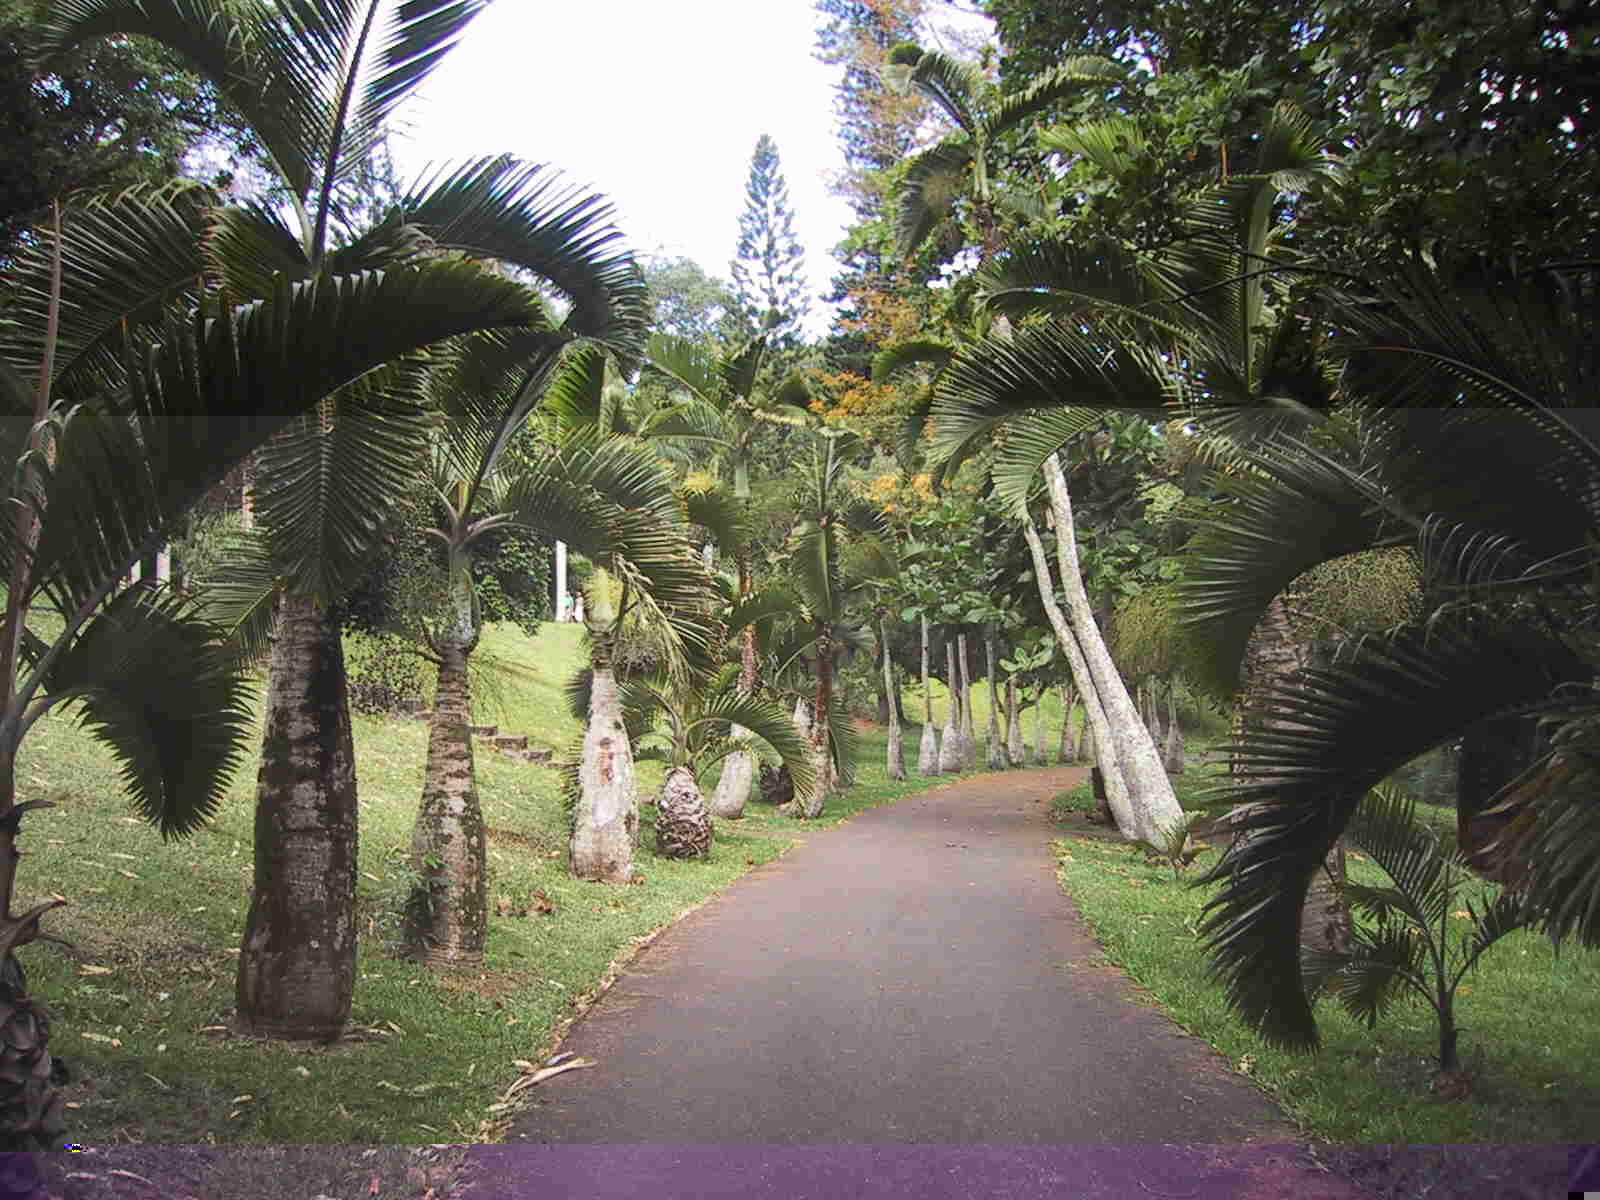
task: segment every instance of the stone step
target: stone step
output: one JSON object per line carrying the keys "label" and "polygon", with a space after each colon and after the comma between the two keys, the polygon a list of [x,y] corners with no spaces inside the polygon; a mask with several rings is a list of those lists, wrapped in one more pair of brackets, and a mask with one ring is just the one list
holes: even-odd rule
{"label": "stone step", "polygon": [[487,738],[494,738],[498,733],[498,727],[495,725],[469,725],[468,730],[471,735]]}
{"label": "stone step", "polygon": [[499,735],[492,738],[495,747],[504,750],[526,750],[528,746],[528,735]]}
{"label": "stone step", "polygon": [[424,700],[404,700],[399,703],[402,712],[413,715],[425,715],[429,704]]}
{"label": "stone step", "polygon": [[522,751],[522,757],[527,761],[534,763],[549,764],[553,757],[553,750],[549,748],[530,748]]}

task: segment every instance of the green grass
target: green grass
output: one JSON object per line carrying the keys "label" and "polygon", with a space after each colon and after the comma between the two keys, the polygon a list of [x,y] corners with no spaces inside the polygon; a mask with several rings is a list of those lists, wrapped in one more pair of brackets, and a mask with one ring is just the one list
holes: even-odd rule
{"label": "green grass", "polygon": [[[1443,1144],[1583,1141],[1600,1123],[1600,1054],[1592,1032],[1600,1026],[1600,953],[1569,947],[1554,955],[1549,940],[1528,932],[1513,934],[1491,948],[1463,984],[1457,1003],[1463,1066],[1473,1076],[1470,1096],[1447,1100],[1429,1091],[1436,1072],[1437,1029],[1431,1008],[1407,1001],[1391,1010],[1372,1032],[1326,1000],[1316,1010],[1324,1048],[1313,1056],[1271,1049],[1227,1008],[1221,990],[1207,975],[1209,958],[1195,931],[1208,891],[1174,880],[1169,868],[1147,864],[1138,851],[1117,842],[1077,836],[1057,842],[1060,881],[1103,942],[1105,958],[1125,968],[1182,1027],[1212,1044],[1274,1097],[1308,1134],[1334,1142]],[[1181,802],[1223,768],[1214,761],[1173,781]],[[1386,883],[1381,871],[1354,851],[1347,866],[1354,882]],[[1078,810],[1088,793],[1085,787],[1057,797],[1057,815]],[[1453,830],[1454,812],[1422,805],[1418,816]],[[1216,858],[1211,849],[1195,865],[1202,869]]]}
{"label": "green grass", "polygon": [[[362,935],[353,1016],[357,1039],[331,1047],[298,1047],[230,1036],[223,1029],[233,1005],[235,971],[251,881],[255,754],[239,770],[222,811],[189,840],[167,843],[131,814],[110,752],[56,713],[36,724],[18,759],[18,800],[50,798],[62,806],[29,815],[23,828],[17,907],[56,892],[72,902],[45,918],[46,931],[75,943],[73,950],[40,941],[20,952],[31,986],[53,1013],[52,1047],[71,1067],[69,1137],[85,1143],[431,1143],[494,1137],[507,1112],[490,1110],[519,1073],[518,1060],[538,1061],[621,956],[753,867],[785,853],[794,835],[926,788],[924,779],[893,783],[884,778],[884,734],[864,731],[857,786],[831,800],[820,822],[797,822],[756,803],[740,822],[720,822],[708,861],[669,861],[654,855],[653,809],[646,807],[637,865],[644,882],[622,888],[576,881],[567,874],[565,821],[553,771],[478,747],[475,769],[490,836],[490,894],[521,910],[541,890],[555,905],[553,916],[493,916],[482,970],[430,971],[392,954],[412,824],[422,785],[427,733],[423,721],[353,717],[360,795],[359,915]],[[495,705],[484,701],[478,718],[559,748],[578,730],[561,702],[560,687],[577,662],[579,629],[565,624],[529,640],[513,628],[490,629],[483,645],[520,668]],[[659,783],[659,766],[641,764],[641,790]],[[913,761],[919,728],[912,725],[904,738]]]}

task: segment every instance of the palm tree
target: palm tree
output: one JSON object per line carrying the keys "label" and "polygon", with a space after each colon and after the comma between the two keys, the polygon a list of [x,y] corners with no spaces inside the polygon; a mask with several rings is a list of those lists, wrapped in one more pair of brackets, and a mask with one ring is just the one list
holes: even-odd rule
{"label": "palm tree", "polygon": [[[643,310],[642,284],[630,258],[609,252],[615,237],[601,200],[556,187],[548,172],[503,158],[481,160],[422,182],[371,229],[351,228],[343,219],[340,188],[360,172],[389,115],[418,86],[484,6],[483,0],[416,0],[397,7],[375,0],[308,0],[289,9],[261,0],[56,0],[48,10],[42,42],[45,53],[106,36],[144,35],[181,53],[252,126],[274,166],[293,224],[275,206],[257,203],[211,210],[205,264],[228,301],[271,295],[296,281],[321,287],[453,253],[503,260],[552,283],[573,301],[560,329],[538,322],[545,355],[573,336],[638,338]],[[372,512],[405,481],[427,446],[422,362],[396,363],[326,401],[315,420],[303,421],[261,453],[255,502],[262,533],[241,545],[223,607],[246,644],[263,651],[269,624],[271,671],[257,798],[256,880],[237,972],[237,1022],[248,1031],[289,1038],[336,1037],[347,1019],[354,987],[357,802],[342,649],[328,609],[359,574],[373,542]]]}
{"label": "palm tree", "polygon": [[[803,424],[810,395],[800,375],[792,373],[770,394],[757,389],[770,349],[765,335],[718,356],[692,340],[658,333],[651,337],[647,351],[647,365],[681,390],[679,403],[666,409],[651,430],[652,435],[687,441],[713,454],[712,470],[730,475],[732,495],[742,512],[739,538],[722,546],[735,559],[739,603],[749,603],[755,591],[752,567],[753,532],[748,528],[755,440],[762,427]],[[755,777],[754,758],[748,749],[739,749],[726,759],[710,805],[715,815],[738,820],[749,798]],[[752,622],[742,632],[740,689],[746,697],[755,695],[759,684],[757,630]]]}
{"label": "palm tree", "polygon": [[[1271,216],[1282,193],[1310,186],[1322,170],[1319,143],[1304,116],[1280,104],[1263,131],[1252,173],[1234,177],[1199,194],[1186,208],[1186,237],[1158,253],[1144,255],[1106,239],[1082,246],[1060,237],[1019,244],[980,273],[980,293],[988,309],[1010,318],[1038,321],[965,353],[945,372],[932,407],[932,450],[949,471],[989,442],[992,430],[1008,427],[991,469],[998,495],[1020,511],[1026,504],[1036,475],[1043,466],[1059,540],[1071,508],[1056,453],[1108,408],[1164,410],[1181,401],[1211,430],[1244,438],[1266,437],[1316,418],[1331,402],[1327,383],[1309,362],[1314,325],[1287,311],[1262,266],[1279,240]],[[1168,809],[1170,792],[1160,760],[1119,679],[1102,671],[1109,728],[1100,729],[1082,677],[1078,678],[1102,758],[1122,771],[1135,761],[1158,806]],[[1113,172],[1126,167],[1127,147],[1098,123],[1045,134],[1046,145],[1090,158]],[[1250,679],[1240,707],[1261,714],[1264,677]],[[1073,634],[1098,642],[1090,617]]]}
{"label": "palm tree", "polygon": [[1086,86],[1114,87],[1127,82],[1127,68],[1111,60],[1090,56],[1069,57],[1016,92],[1002,93],[984,79],[979,69],[937,51],[925,51],[909,43],[891,49],[888,62],[892,81],[903,89],[914,88],[930,99],[959,130],[909,161],[896,222],[901,246],[907,253],[915,250],[955,211],[959,200],[968,200],[981,236],[980,254],[986,261],[1000,246],[999,206],[1008,198],[1013,208],[1023,202],[1006,196],[995,185],[993,151],[995,140],[1066,96]]}
{"label": "palm tree", "polygon": [[847,758],[842,754],[838,727],[849,720],[837,704],[834,689],[835,657],[840,648],[846,614],[871,581],[892,576],[894,567],[885,547],[889,537],[879,510],[867,503],[846,497],[842,470],[860,443],[853,435],[824,434],[815,450],[809,472],[797,495],[798,521],[791,535],[791,570],[799,587],[810,627],[810,645],[817,665],[811,741],[815,784],[810,794],[796,802],[796,815],[812,819],[820,815],[837,781],[851,769]]}
{"label": "palm tree", "polygon": [[1598,311],[1588,265],[1518,272],[1488,264],[1430,266],[1409,261],[1374,270],[1365,292],[1342,297],[1335,314],[1345,334],[1335,343],[1352,409],[1334,446],[1307,438],[1251,451],[1252,472],[1230,477],[1231,504],[1201,528],[1192,549],[1195,570],[1184,586],[1186,614],[1203,644],[1215,646],[1212,674],[1225,669],[1272,598],[1315,563],[1381,546],[1416,545],[1425,583],[1415,614],[1384,635],[1355,638],[1273,687],[1270,697],[1293,721],[1248,729],[1234,750],[1241,766],[1233,797],[1256,802],[1246,825],[1254,834],[1208,876],[1222,884],[1204,928],[1233,1005],[1275,1043],[1314,1047],[1317,1037],[1292,937],[1308,880],[1371,786],[1419,754],[1507,718],[1542,718],[1553,737],[1499,795],[1506,829],[1493,853],[1504,877],[1521,878],[1524,901],[1551,935],[1600,943],[1600,899],[1594,867],[1600,842],[1587,757],[1595,724],[1592,559],[1600,460],[1600,420],[1586,404],[1597,379],[1590,329]]}
{"label": "palm tree", "polygon": [[[244,664],[192,601],[152,581],[122,589],[129,567],[167,540],[174,525],[255,448],[341,390],[384,372],[388,363],[475,328],[532,326],[538,319],[522,289],[461,262],[433,262],[311,284],[286,281],[267,299],[236,306],[196,292],[205,215],[216,199],[197,185],[178,184],[80,201],[21,254],[0,335],[0,386],[14,523],[0,527],[0,567],[7,580],[7,610],[0,641],[0,936],[10,1015],[0,1026],[6,1060],[25,1066],[0,1091],[9,1148],[28,1149],[59,1141],[61,1105],[49,1085],[48,1024],[29,999],[12,951],[41,936],[39,918],[65,900],[50,900],[20,915],[11,911],[21,816],[47,801],[16,802],[15,762],[20,743],[37,719],[61,704],[77,704],[87,724],[121,758],[135,809],[169,837],[187,836],[214,813],[245,750],[251,721]],[[25,627],[26,613],[43,602],[59,614],[64,628],[48,642]]]}

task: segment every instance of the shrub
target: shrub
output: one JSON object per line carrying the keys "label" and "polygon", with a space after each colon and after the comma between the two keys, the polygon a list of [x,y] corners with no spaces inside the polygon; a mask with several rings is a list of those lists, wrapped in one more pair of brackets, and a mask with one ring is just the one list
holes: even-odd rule
{"label": "shrub", "polygon": [[410,640],[398,634],[353,632],[345,635],[344,642],[350,704],[357,711],[371,715],[401,712],[405,701],[424,701],[428,664],[419,656]]}

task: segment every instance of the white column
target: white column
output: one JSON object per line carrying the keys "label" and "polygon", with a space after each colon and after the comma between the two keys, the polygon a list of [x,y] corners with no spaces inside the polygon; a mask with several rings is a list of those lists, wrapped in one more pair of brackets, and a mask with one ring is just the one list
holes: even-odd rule
{"label": "white column", "polygon": [[558,540],[555,544],[555,576],[556,598],[555,621],[566,621],[568,614],[567,577],[566,545]]}
{"label": "white column", "polygon": [[164,547],[156,552],[156,576],[159,581],[165,583],[170,582],[171,572],[171,554],[170,547]]}

